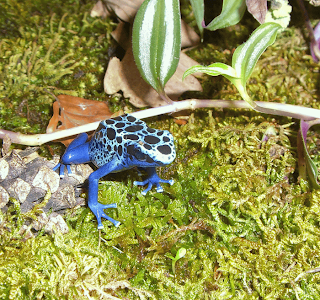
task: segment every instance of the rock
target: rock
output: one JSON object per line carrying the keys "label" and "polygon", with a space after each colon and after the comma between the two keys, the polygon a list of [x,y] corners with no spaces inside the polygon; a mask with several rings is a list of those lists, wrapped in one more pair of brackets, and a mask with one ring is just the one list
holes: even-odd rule
{"label": "rock", "polygon": [[19,178],[17,178],[13,183],[10,187],[9,185],[8,191],[11,196],[16,199],[21,203],[23,203],[26,199],[31,189],[31,188],[30,184]]}
{"label": "rock", "polygon": [[[57,171],[52,170],[55,165],[59,163],[59,157],[54,157],[54,159],[49,161],[45,158],[37,156],[37,148],[28,148],[24,150],[14,150],[4,158],[0,159],[0,208],[4,213],[10,204],[10,197],[17,199],[21,203],[20,206],[21,213],[26,213],[34,208],[35,205],[41,203],[46,195],[49,188],[51,192],[51,197],[42,209],[43,213],[39,215],[38,220],[33,222],[32,225],[35,230],[40,230],[47,225],[45,231],[50,233],[58,231],[64,233],[68,232],[68,227],[62,217],[58,217],[57,213],[63,215],[66,209],[77,207],[86,204],[85,199],[79,197],[83,192],[84,182],[93,171],[89,164],[75,165],[71,165],[72,174],[64,176],[61,180]],[[51,214],[49,218],[46,215],[50,210]],[[21,230],[29,230],[31,226],[28,227]],[[29,233],[21,233],[29,237]]]}
{"label": "rock", "polygon": [[10,199],[9,195],[5,189],[1,186],[0,187],[0,208],[1,208],[5,207],[8,202],[9,202],[9,197]]}
{"label": "rock", "polygon": [[11,180],[9,179],[17,178],[21,173],[25,172],[26,168],[26,166],[25,164],[19,155],[16,151],[12,151],[12,152],[8,158],[6,158],[6,160],[9,164],[9,170],[6,180]]}
{"label": "rock", "polygon": [[69,229],[66,223],[63,218],[60,214],[54,212],[49,215],[49,218],[46,213],[42,213],[42,214],[38,216],[37,220],[33,221],[32,226],[35,230],[39,231],[43,228],[45,228],[45,232],[49,234],[57,233],[58,231],[62,233],[63,234],[69,233]]}
{"label": "rock", "polygon": [[65,234],[69,232],[69,229],[67,225],[62,216],[57,213],[51,213],[49,217],[49,221],[46,225],[45,228],[45,232],[49,234],[57,233],[57,231],[62,232],[60,233]]}
{"label": "rock", "polygon": [[19,235],[24,236],[22,240],[25,241],[29,239],[34,237],[33,233],[30,230],[30,226],[24,225],[22,225],[19,231]]}
{"label": "rock", "polygon": [[51,169],[46,166],[42,166],[37,174],[33,180],[32,185],[35,187],[41,188],[44,190],[48,190],[49,187],[52,194],[53,193],[57,191],[59,187],[60,178],[58,174]]}
{"label": "rock", "polygon": [[0,159],[0,181],[2,181],[7,177],[9,170],[9,163],[4,159]]}
{"label": "rock", "polygon": [[68,184],[68,185],[63,186],[59,192],[58,191],[56,197],[60,199],[68,208],[72,208],[76,206],[76,202],[75,195],[74,187],[72,185]]}
{"label": "rock", "polygon": [[35,220],[32,222],[32,226],[35,230],[40,231],[49,221],[49,219],[46,213],[44,211],[42,214],[38,215],[37,220]]}

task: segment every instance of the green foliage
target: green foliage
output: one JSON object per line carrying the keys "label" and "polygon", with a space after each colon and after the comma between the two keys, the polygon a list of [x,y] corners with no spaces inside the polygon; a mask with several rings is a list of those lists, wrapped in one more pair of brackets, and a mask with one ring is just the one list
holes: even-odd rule
{"label": "green foliage", "polygon": [[224,0],[223,3],[221,14],[211,21],[206,27],[206,29],[212,30],[212,31],[230,26],[237,24],[242,18],[245,12],[246,8],[246,4],[245,0]]}
{"label": "green foliage", "polygon": [[60,0],[45,1],[39,0],[26,0],[22,1],[6,0],[1,0],[0,23],[0,35],[3,37],[13,37],[11,36],[20,37],[19,29],[22,27],[29,30],[33,27],[37,27],[42,23],[46,16],[53,14],[53,13],[57,15],[61,18],[67,10],[71,14],[79,13],[83,10],[85,1],[73,0],[68,0],[64,1],[62,6]]}
{"label": "green foliage", "polygon": [[[108,209],[107,214],[122,222],[118,229],[105,221],[100,241],[95,218],[88,208],[79,208],[69,211],[65,218],[70,230],[70,234],[49,236],[41,232],[36,238],[28,239],[20,231],[24,222],[38,215],[39,206],[27,215],[21,214],[19,203],[13,199],[8,212],[0,215],[0,299],[99,299],[115,297],[126,299],[295,299],[317,299],[320,290],[319,273],[304,273],[320,266],[319,239],[320,191],[309,191],[308,186],[296,179],[296,151],[292,142],[291,121],[285,118],[272,118],[251,112],[232,110],[214,110],[208,113],[199,111],[191,115],[187,125],[179,126],[168,119],[149,126],[170,130],[176,138],[177,158],[173,164],[160,170],[161,177],[176,179],[173,186],[163,185],[165,192],[160,194],[153,191],[142,197],[140,187],[133,186],[132,182],[138,179],[135,170],[113,175],[100,185],[99,201],[105,203],[118,202],[118,209]],[[69,13],[58,27],[64,13],[56,1],[55,5],[39,11],[53,10],[57,15],[52,18],[34,13],[36,9],[21,9],[25,37],[20,36],[19,27],[12,26],[19,18],[10,19],[5,41],[13,47],[5,49],[16,55],[30,50],[28,58],[32,57],[33,41],[39,48],[35,55],[37,60],[44,59],[55,36],[59,35],[48,63],[58,75],[73,65],[53,65],[67,54],[74,53],[66,61],[83,64],[74,67],[74,74],[94,74],[93,79],[102,78],[107,46],[104,33],[112,31],[109,21],[95,21],[82,13],[74,14],[78,4],[74,7],[67,1]],[[265,51],[248,81],[248,89],[253,100],[273,100],[319,108],[319,102],[314,101],[319,66],[313,63],[299,30],[290,27],[280,34],[276,42]],[[228,40],[220,38],[213,44],[202,45],[190,52],[193,58],[206,65],[218,60],[226,64],[230,62],[233,47],[248,37],[250,27],[240,24],[236,29],[228,33]],[[5,117],[6,129],[13,127],[11,119],[29,131],[26,121],[16,119],[17,106],[27,109],[23,99],[27,96],[30,111],[38,99],[44,103],[52,102],[40,89],[47,85],[42,81],[36,94],[27,94],[0,100],[7,115],[1,115],[1,122]],[[85,75],[78,77],[68,73],[60,78],[54,87],[100,98],[99,85],[92,85]],[[231,99],[240,98],[235,87],[222,77],[202,79],[205,97]],[[172,264],[166,254],[176,254],[180,248],[186,248],[186,254],[175,266],[175,276],[172,275]],[[270,126],[275,129],[266,142],[260,142]],[[17,7],[27,4],[47,2],[34,0],[16,3]],[[312,149],[312,158],[318,154],[316,139]],[[3,68],[11,62],[7,56],[1,64]],[[18,46],[17,38],[31,47]],[[14,9],[5,10],[12,15]]]}
{"label": "green foliage", "polygon": [[177,261],[186,255],[186,249],[184,248],[180,248],[177,252],[175,257],[174,257],[171,255],[167,254],[166,256],[172,260],[172,271],[174,275],[175,273],[175,265]]}
{"label": "green foliage", "polygon": [[266,49],[266,48],[274,43],[278,32],[282,28],[279,24],[270,22],[271,23],[265,23],[261,25],[254,31],[246,42],[239,46],[238,46],[233,55],[232,60],[232,66],[236,71],[236,72],[241,79],[241,84],[245,87],[247,82],[250,77],[257,62],[261,55]]}
{"label": "green foliage", "polygon": [[202,25],[202,23],[204,19],[204,0],[190,0],[190,1],[197,25],[200,33],[201,39],[203,39],[203,33],[204,29]]}
{"label": "green foliage", "polygon": [[[57,234],[53,237],[42,235],[26,241],[18,233],[24,221],[16,201],[1,223],[0,290],[3,298],[9,297],[23,299],[28,297],[84,299],[89,296],[96,300],[115,292],[119,298],[135,299],[139,296],[154,299],[217,299],[228,296],[243,299],[269,298],[274,299],[294,299],[296,288],[301,296],[310,294],[315,297],[318,286],[317,273],[304,275],[292,286],[292,282],[300,274],[319,265],[318,240],[320,232],[318,226],[320,211],[319,192],[304,193],[293,177],[296,162],[290,141],[289,124],[278,125],[252,112],[244,113],[212,111],[193,114],[187,125],[180,127],[171,121],[150,125],[159,128],[169,128],[176,138],[178,157],[172,165],[162,169],[160,175],[164,178],[174,178],[176,182],[173,186],[164,185],[165,192],[161,194],[154,191],[145,196],[141,196],[141,188],[131,185],[138,178],[134,170],[116,174],[108,178],[116,181],[101,182],[98,200],[103,203],[118,202],[118,209],[108,209],[109,215],[121,221],[120,227],[116,228],[105,220],[100,242],[95,218],[87,207],[70,211],[66,218],[71,233],[64,236]],[[167,258],[168,254],[176,254],[180,248],[186,248],[186,255],[175,264],[175,276],[172,276],[172,262]],[[271,125],[275,132],[264,142],[260,142]]]}
{"label": "green foliage", "polygon": [[300,120],[300,129],[298,133],[298,142],[297,140],[299,155],[299,176],[305,180],[309,180],[311,187],[315,189],[320,189],[320,186],[318,182],[318,169],[316,164],[314,163],[309,154],[307,144],[307,135],[308,131],[312,126],[320,123],[318,119],[310,121],[306,121]]}
{"label": "green foliage", "polygon": [[141,6],[136,15],[133,28],[132,39],[133,52],[136,64],[144,80],[148,83],[160,94],[164,96],[164,86],[174,73],[178,65],[179,61],[181,46],[181,30],[180,9],[178,0],[171,0],[167,1],[159,0],[145,0]]}
{"label": "green foliage", "polygon": [[256,64],[261,55],[266,49],[266,48],[274,43],[277,33],[281,26],[275,23],[264,23],[257,28],[246,42],[237,47],[232,58],[232,67],[222,63],[214,63],[206,67],[197,65],[192,67],[185,71],[183,78],[196,72],[203,72],[209,75],[214,76],[222,75],[233,83],[238,90],[243,99],[249,103],[254,109],[255,105],[251,98],[246,91],[246,84],[251,75]]}

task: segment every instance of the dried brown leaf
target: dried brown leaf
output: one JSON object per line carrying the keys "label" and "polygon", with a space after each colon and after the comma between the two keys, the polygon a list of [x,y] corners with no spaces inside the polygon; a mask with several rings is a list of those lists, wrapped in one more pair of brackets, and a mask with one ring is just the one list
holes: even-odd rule
{"label": "dried brown leaf", "polygon": [[[148,106],[155,107],[168,104],[162,99],[161,99],[157,92],[142,79],[134,61],[131,48],[130,46],[122,61],[115,57],[110,60],[104,80],[104,88],[107,94],[113,94],[122,89],[124,96],[130,98],[130,102],[137,107],[143,107]],[[181,53],[179,64],[177,70],[170,80],[166,83],[165,90],[166,94],[173,100],[177,99],[180,95],[186,91],[201,91],[202,89],[198,80],[194,76],[189,76],[182,82],[182,75],[187,68],[197,64],[197,63],[185,54]]]}
{"label": "dried brown leaf", "polygon": [[91,11],[90,14],[91,17],[100,17],[105,18],[110,15],[106,7],[103,3],[103,2],[99,0],[94,6]]}
{"label": "dried brown leaf", "polygon": [[309,0],[309,3],[314,6],[320,6],[320,0]]}
{"label": "dried brown leaf", "polygon": [[265,19],[267,11],[267,0],[246,0],[247,9],[260,24],[263,24],[265,21]]}
{"label": "dried brown leaf", "polygon": [[131,45],[131,39],[130,34],[131,30],[130,29],[131,25],[127,23],[123,22],[120,22],[116,28],[111,34],[111,35],[124,50],[128,49]]}
{"label": "dried brown leaf", "polygon": [[[107,16],[111,15],[112,14],[117,16],[121,21],[132,23],[135,15],[140,6],[143,2],[145,0],[104,0],[103,3],[105,8],[107,12]],[[99,11],[99,8],[96,8],[96,4],[91,15],[96,13],[96,11]]]}
{"label": "dried brown leaf", "polygon": [[183,48],[187,48],[195,46],[200,43],[200,38],[198,34],[194,31],[192,27],[191,27],[181,19],[181,47]]}
{"label": "dried brown leaf", "polygon": [[[51,133],[57,131],[66,129],[98,121],[109,118],[112,114],[109,109],[107,103],[93,100],[88,100],[83,98],[66,95],[59,95],[53,105],[53,115],[48,124],[47,129],[47,133]],[[67,138],[60,141],[63,143],[66,147],[73,139]]]}

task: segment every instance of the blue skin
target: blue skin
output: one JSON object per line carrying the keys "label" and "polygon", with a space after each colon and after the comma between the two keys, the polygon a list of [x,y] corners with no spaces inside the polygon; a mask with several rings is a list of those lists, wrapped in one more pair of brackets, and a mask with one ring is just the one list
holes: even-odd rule
{"label": "blue skin", "polygon": [[61,159],[60,163],[54,167],[54,170],[60,168],[60,177],[64,176],[65,167],[67,167],[68,174],[71,174],[70,165],[92,162],[99,168],[88,177],[89,186],[88,191],[88,203],[89,207],[96,217],[98,222],[98,229],[104,228],[100,218],[105,218],[117,227],[121,224],[104,213],[104,209],[117,207],[116,203],[105,205],[98,202],[98,187],[99,179],[110,173],[114,173],[135,167],[141,168],[146,170],[149,177],[145,180],[141,182],[135,181],[134,185],[149,185],[142,193],[144,195],[155,185],[158,193],[164,191],[159,183],[166,183],[173,184],[174,180],[164,180],[158,177],[155,167],[163,166],[172,162],[175,157],[175,149],[172,135],[167,131],[158,130],[150,128],[142,121],[130,115],[124,115],[122,116],[102,121],[89,142],[87,133],[81,134],[69,145]]}

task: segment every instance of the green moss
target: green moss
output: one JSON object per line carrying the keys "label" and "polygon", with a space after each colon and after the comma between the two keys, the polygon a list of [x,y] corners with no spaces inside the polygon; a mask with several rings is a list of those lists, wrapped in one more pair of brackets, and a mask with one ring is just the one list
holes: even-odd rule
{"label": "green moss", "polygon": [[2,39],[0,45],[0,54],[2,58],[0,65],[0,109],[1,119],[0,126],[9,130],[14,129],[21,132],[37,132],[42,131],[38,124],[47,124],[50,117],[51,107],[54,98],[49,94],[49,90],[57,95],[63,93],[94,99],[104,100],[103,87],[103,78],[108,59],[107,52],[110,42],[110,35],[105,33],[112,31],[113,26],[111,22],[90,18],[86,12],[75,15],[66,13],[60,17],[54,15],[42,17],[36,15],[30,18],[31,24],[25,27],[19,25],[19,37],[14,37]]}
{"label": "green moss", "polygon": [[[297,276],[320,265],[319,224],[320,191],[310,191],[307,183],[297,180],[295,139],[296,126],[290,119],[267,116],[244,110],[198,111],[191,115],[187,125],[179,126],[171,119],[164,117],[150,123],[151,127],[169,129],[174,135],[177,148],[177,158],[173,164],[160,169],[161,177],[176,180],[173,186],[164,185],[164,193],[149,192],[145,197],[141,193],[142,188],[133,186],[132,181],[140,179],[134,170],[112,175],[100,184],[99,201],[103,203],[118,203],[118,209],[108,209],[107,214],[122,222],[118,229],[105,220],[100,240],[95,218],[88,208],[83,207],[69,211],[65,218],[70,230],[69,234],[48,236],[41,232],[37,237],[26,240],[20,230],[25,221],[35,218],[39,212],[41,204],[28,214],[21,214],[18,202],[13,199],[8,212],[1,215],[0,232],[0,299],[103,299],[111,296],[126,299],[295,299],[317,299],[320,286],[318,273],[306,274],[295,282]],[[107,63],[110,34],[114,27],[111,21],[90,18],[87,13],[93,4],[74,1],[23,1],[19,2],[4,0],[5,9],[0,11],[0,51],[2,59],[0,63],[0,127],[25,132],[44,132],[42,125],[48,121],[53,100],[47,90],[57,94],[61,92],[104,101],[102,81]],[[312,61],[300,31],[293,27],[281,33],[276,42],[263,55],[248,84],[248,89],[254,100],[276,101],[309,106],[318,108],[316,97],[318,67]],[[239,25],[208,35],[206,39],[213,43],[199,46],[188,53],[200,63],[207,64],[218,61],[230,64],[234,48],[246,39],[252,28],[252,19],[246,19]],[[202,77],[204,92],[197,96],[218,99],[240,99],[236,89],[221,77],[214,78]],[[182,247],[186,249],[186,255],[176,262],[174,275],[168,254],[174,255]],[[317,164],[319,160],[317,156],[318,136],[314,134],[310,148]],[[189,3],[184,2],[183,13],[192,24]],[[274,129],[275,134],[262,141],[269,127]],[[121,99],[115,97],[109,101],[116,107]]]}
{"label": "green moss", "polygon": [[[160,194],[153,191],[146,196],[140,195],[141,188],[133,186],[132,182],[138,178],[134,170],[109,177],[115,181],[101,182],[99,198],[102,203],[118,202],[118,209],[108,209],[108,214],[122,223],[118,229],[105,220],[100,242],[95,218],[88,208],[81,208],[70,212],[66,217],[70,230],[68,235],[62,236],[58,234],[52,237],[41,235],[26,242],[17,234],[22,223],[19,204],[2,223],[2,235],[0,271],[0,291],[4,297],[43,297],[79,299],[87,294],[96,300],[105,292],[121,298],[135,299],[139,293],[147,297],[157,299],[215,299],[223,297],[233,297],[237,299],[295,299],[295,294],[315,296],[318,286],[317,274],[309,274],[303,277],[293,286],[292,282],[300,273],[319,266],[319,192],[303,192],[294,175],[296,159],[290,140],[289,124],[271,121],[251,112],[240,115],[235,111],[229,110],[222,115],[220,111],[198,112],[192,115],[187,126],[178,126],[172,121],[164,120],[155,127],[169,128],[176,138],[178,157],[172,165],[161,169],[160,173],[163,178],[174,178],[177,182],[172,186],[164,185],[165,192]],[[186,255],[176,263],[176,273],[172,274],[171,261],[165,254],[175,254],[180,247],[187,248]],[[275,134],[264,142],[260,142],[269,126],[274,126]]]}

